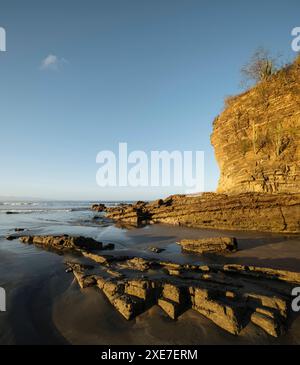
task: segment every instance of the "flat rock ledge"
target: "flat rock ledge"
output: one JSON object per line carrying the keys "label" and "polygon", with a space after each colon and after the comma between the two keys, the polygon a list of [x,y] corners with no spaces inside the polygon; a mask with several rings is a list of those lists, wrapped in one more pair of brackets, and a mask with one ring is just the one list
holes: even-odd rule
{"label": "flat rock ledge", "polygon": [[200,228],[207,228],[233,230],[253,230],[271,232],[300,233],[300,222],[298,218],[300,207],[300,193],[291,194],[285,193],[272,194],[260,193],[245,193],[232,195],[212,193],[204,193],[197,195],[175,195],[149,203],[140,201],[134,204],[126,204],[116,207],[105,207],[107,217],[117,222],[129,225],[136,226],[153,223],[162,223]]}
{"label": "flat rock ledge", "polygon": [[157,305],[172,319],[176,319],[189,309],[195,310],[229,333],[237,335],[251,322],[272,336],[277,337],[286,331],[290,323],[291,293],[293,288],[300,284],[300,272],[292,272],[284,270],[234,264],[217,264],[205,265],[183,264],[161,260],[160,258],[150,259],[123,254],[113,252],[109,255],[99,251],[105,247],[101,243],[90,238],[63,236],[25,236],[20,238],[22,243],[35,244],[58,253],[75,252],[76,254],[72,260],[66,262],[67,267],[66,272],[72,272],[81,288],[96,287],[100,289],[114,307],[125,319],[130,320],[146,311],[152,306]]}
{"label": "flat rock ledge", "polygon": [[209,237],[211,238],[195,239],[184,239],[178,242],[180,245],[183,251],[192,252],[201,254],[210,253],[222,253],[233,252],[237,251],[237,241],[235,238],[227,237]]}

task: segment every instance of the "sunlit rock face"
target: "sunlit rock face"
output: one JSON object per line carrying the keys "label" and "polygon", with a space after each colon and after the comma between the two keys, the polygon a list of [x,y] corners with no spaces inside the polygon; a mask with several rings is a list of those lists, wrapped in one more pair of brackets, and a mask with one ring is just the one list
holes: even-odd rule
{"label": "sunlit rock face", "polygon": [[256,192],[273,193],[284,192],[291,193],[300,192],[300,56],[292,65],[282,70],[266,81],[260,83],[248,91],[235,97],[227,98],[224,111],[215,119],[211,139],[212,144],[215,150],[215,155],[220,168],[220,176],[218,188],[218,192],[232,194],[247,192]]}
{"label": "sunlit rock face", "polygon": [[169,197],[162,201],[159,205],[155,202],[136,205],[108,208],[107,211],[107,217],[115,221],[120,221],[124,223],[135,225],[146,223],[164,223],[199,228],[214,228],[232,230],[250,230],[295,233],[300,232],[299,212],[300,206],[300,193],[291,194],[285,193],[280,194],[244,193],[231,195],[229,194],[205,193],[198,196],[177,195]]}

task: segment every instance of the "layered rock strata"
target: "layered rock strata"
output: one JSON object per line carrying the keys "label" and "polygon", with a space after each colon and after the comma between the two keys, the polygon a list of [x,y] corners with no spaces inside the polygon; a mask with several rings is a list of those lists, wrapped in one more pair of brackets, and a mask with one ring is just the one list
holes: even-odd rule
{"label": "layered rock strata", "polygon": [[242,230],[254,230],[280,232],[300,232],[299,212],[300,206],[300,56],[295,61],[264,81],[259,83],[243,94],[226,99],[225,110],[214,120],[211,140],[220,169],[220,176],[217,194],[206,194],[196,197],[173,197],[150,204],[139,203],[115,209],[107,209],[108,217],[129,224],[137,224],[161,222],[196,227]]}
{"label": "layered rock strata", "polygon": [[184,239],[178,242],[180,245],[183,251],[193,252],[201,254],[210,253],[214,253],[233,252],[237,250],[237,242],[235,238],[227,237],[212,237],[210,238],[206,238],[193,240],[189,239]]}
{"label": "layered rock strata", "polygon": [[98,263],[93,269],[82,267],[78,263],[68,262],[68,267],[72,269],[75,277],[81,288],[94,286],[99,288],[115,308],[125,319],[130,320],[146,311],[152,306],[157,305],[172,319],[176,319],[189,309],[195,310],[229,333],[237,335],[251,322],[262,329],[271,336],[278,337],[287,330],[291,299],[290,295],[292,287],[300,281],[300,273],[251,266],[231,265],[211,265],[207,266],[195,265],[182,265],[171,262],[165,262],[140,258],[120,257],[115,256],[98,267]]}
{"label": "layered rock strata", "polygon": [[129,321],[156,304],[172,319],[176,319],[187,310],[192,309],[204,316],[229,333],[237,335],[251,322],[262,329],[270,335],[276,337],[285,332],[289,324],[292,288],[296,285],[300,285],[300,273],[259,267],[234,264],[214,264],[210,265],[180,264],[159,259],[150,259],[128,255],[113,254],[109,255],[99,252],[98,247],[99,243],[87,239],[64,236],[30,236],[21,238],[22,242],[29,244],[33,243],[45,248],[60,253],[57,247],[64,247],[82,255],[76,255],[76,261],[67,262],[67,272],[72,271],[81,288],[92,287],[98,287],[121,315]]}
{"label": "layered rock strata", "polygon": [[227,98],[224,111],[214,120],[211,140],[220,169],[218,192],[234,194],[247,192],[282,193],[300,192],[300,62],[299,56],[292,65],[284,68],[267,80],[258,84],[243,94]]}
{"label": "layered rock strata", "polygon": [[175,225],[181,225],[189,227],[225,229],[230,230],[250,230],[292,233],[300,232],[300,221],[299,217],[300,205],[300,194],[277,194],[247,193],[235,195],[220,194],[214,193],[204,193],[197,196],[179,195],[172,196],[165,199],[149,203],[144,202],[132,205],[126,205],[106,209],[107,217],[115,221],[133,225],[140,225],[146,223],[165,223]]}

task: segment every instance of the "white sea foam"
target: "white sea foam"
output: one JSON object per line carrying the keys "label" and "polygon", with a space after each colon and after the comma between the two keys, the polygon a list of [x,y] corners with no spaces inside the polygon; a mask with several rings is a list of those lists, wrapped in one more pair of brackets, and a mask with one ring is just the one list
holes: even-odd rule
{"label": "white sea foam", "polygon": [[4,203],[0,203],[0,204],[4,205],[15,206],[24,206],[28,205],[33,206],[39,205],[39,203],[29,202],[2,202]]}
{"label": "white sea foam", "polygon": [[6,214],[7,212],[21,214],[39,213],[56,212],[70,212],[74,211],[70,208],[70,209],[61,208],[63,209],[11,209],[7,211],[8,210],[2,210],[2,212]]}

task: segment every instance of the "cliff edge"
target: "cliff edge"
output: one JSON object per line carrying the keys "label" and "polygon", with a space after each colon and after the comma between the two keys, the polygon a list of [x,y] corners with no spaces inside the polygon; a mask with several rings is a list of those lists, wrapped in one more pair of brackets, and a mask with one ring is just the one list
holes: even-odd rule
{"label": "cliff edge", "polygon": [[300,193],[300,57],[298,57],[293,64],[282,69],[266,81],[260,83],[243,94],[226,99],[225,109],[214,121],[211,141],[215,150],[215,154],[220,170],[220,177],[217,192],[231,194],[250,192],[277,193]]}

